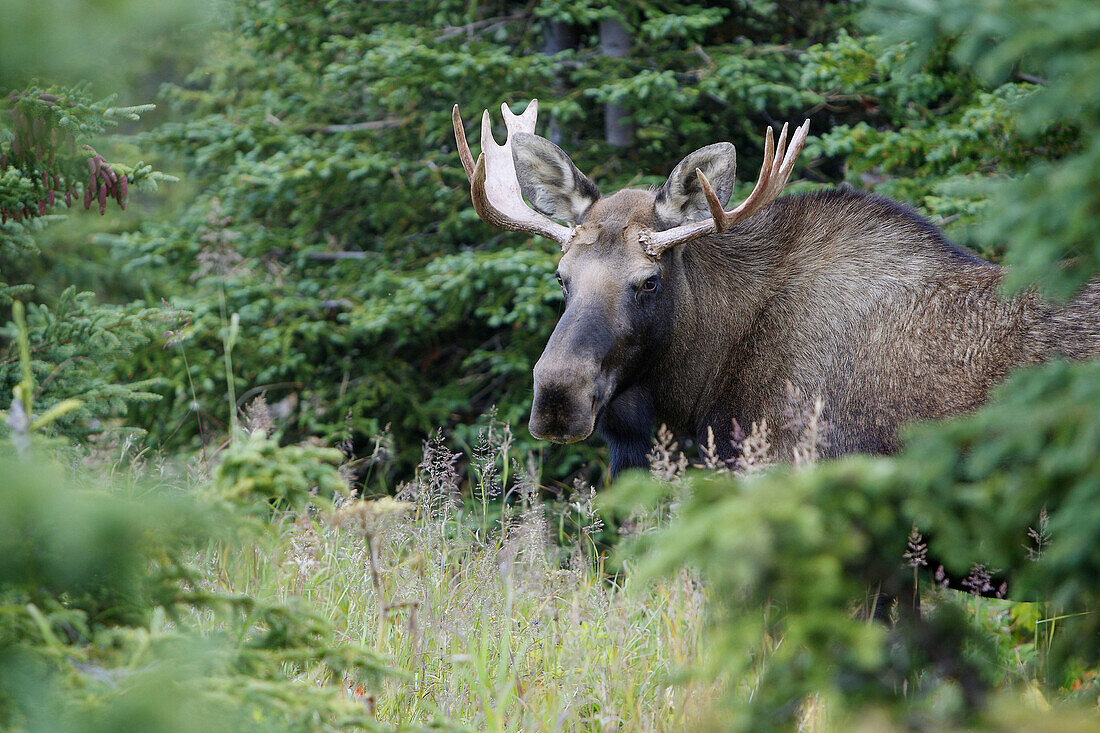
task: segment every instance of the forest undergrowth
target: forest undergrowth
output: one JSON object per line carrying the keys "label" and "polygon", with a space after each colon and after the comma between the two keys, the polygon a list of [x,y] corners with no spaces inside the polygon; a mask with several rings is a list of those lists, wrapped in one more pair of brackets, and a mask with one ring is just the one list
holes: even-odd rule
{"label": "forest undergrowth", "polygon": [[[646,535],[657,536],[675,520],[692,472],[753,477],[784,461],[804,470],[815,463],[829,435],[822,404],[791,390],[782,429],[799,434],[789,457],[777,455],[767,423],[737,433],[739,459],[723,462],[712,439],[698,447],[693,461],[664,427],[659,431],[650,454],[650,477],[667,489],[664,500],[605,525],[595,488],[578,478],[569,491],[539,485],[533,455],[522,464],[513,450],[512,430],[492,413],[484,417],[476,446],[468,455],[450,450],[441,432],[426,440],[415,477],[397,487],[394,496],[359,498],[354,490],[323,512],[316,506],[271,513],[259,541],[245,546],[214,544],[195,554],[211,591],[286,603],[300,600],[329,623],[340,642],[371,649],[398,672],[374,685],[352,674],[333,680],[323,664],[287,670],[294,680],[308,684],[334,684],[380,722],[405,727],[445,720],[477,730],[669,731],[726,728],[725,691],[747,702],[764,682],[768,652],[783,645],[783,637],[764,636],[756,672],[735,680],[722,672],[721,648],[708,641],[708,626],[723,616],[703,575],[687,567],[663,578],[635,572],[635,557],[614,547]],[[1044,604],[1011,602],[989,583],[989,570],[977,563],[958,591],[949,589],[941,566],[918,589],[924,613],[934,614],[937,604],[961,608],[969,625],[996,654],[995,688],[1016,697],[1008,729],[1022,729],[1095,681],[1097,670],[1080,669],[1056,695],[1042,685],[1047,654],[1062,620]],[[811,731],[892,725],[886,719],[832,708],[824,696],[811,695],[797,702],[797,728]],[[848,612],[865,624],[891,629],[899,620],[898,600],[877,614],[878,595],[869,587],[865,598],[853,598]],[[912,567],[914,585],[927,565],[927,546],[915,526],[908,537],[898,537],[896,564]],[[341,471],[348,480],[393,459],[384,434],[364,461],[345,454]],[[273,421],[261,398],[243,416],[246,436],[268,435]],[[951,717],[959,703],[950,686],[929,701],[931,719]],[[1043,517],[1025,538],[1029,553],[1041,554],[1052,540]],[[902,696],[935,680],[913,678],[896,691]],[[212,634],[220,627],[199,622],[198,627]]]}
{"label": "forest undergrowth", "polygon": [[[469,184],[451,144],[451,104],[477,110],[542,98],[546,128],[606,190],[659,184],[682,153],[727,138],[749,162],[764,127],[811,117],[813,128],[792,191],[843,185],[901,200],[983,258],[1009,266],[1008,288],[1035,287],[1057,302],[1100,273],[1100,15],[1088,0],[874,0],[865,3],[637,2],[618,8],[580,1],[448,3],[274,0],[218,3],[225,16],[188,29],[176,21],[158,48],[110,52],[107,36],[145,38],[151,11],[176,2],[114,2],[97,25],[63,13],[14,14],[0,29],[0,89],[0,683],[0,729],[24,731],[546,730],[1095,731],[1100,683],[1100,363],[1056,361],[1012,374],[974,414],[905,429],[897,456],[818,460],[829,437],[822,404],[792,392],[788,413],[737,433],[734,462],[710,439],[691,446],[660,430],[649,468],[594,486],[608,455],[596,442],[550,447],[526,431],[532,370],[563,304],[553,280],[556,246],[487,229],[469,205]],[[604,55],[603,34],[618,24],[634,35],[629,56]],[[90,51],[129,79],[80,82]],[[604,123],[626,112],[636,144],[619,148]],[[63,59],[79,64],[77,79],[53,78]]]}
{"label": "forest undergrowth", "polygon": [[[401,729],[667,731],[730,728],[729,711],[764,694],[772,658],[789,642],[782,632],[761,634],[753,660],[739,677],[728,672],[729,648],[710,633],[728,622],[728,603],[703,572],[686,566],[662,575],[640,570],[632,546],[666,539],[699,476],[733,477],[749,484],[784,462],[803,472],[815,464],[829,434],[821,403],[791,391],[781,426],[799,436],[789,457],[777,455],[768,424],[736,432],[738,459],[724,462],[712,438],[685,451],[663,427],[652,444],[649,476],[630,479],[662,487],[662,499],[616,514],[582,478],[567,490],[539,484],[536,458],[516,452],[513,431],[493,413],[483,416],[474,449],[456,453],[440,431],[427,440],[414,476],[380,497],[358,496],[366,478],[396,459],[388,436],[378,435],[364,458],[313,443],[279,446],[274,413],[261,395],[240,412],[235,437],[185,460],[134,451],[130,440],[109,438],[82,452],[35,436],[30,423],[12,431],[15,453],[3,460],[28,489],[27,503],[11,502],[9,562],[3,564],[6,633],[0,639],[0,665],[17,681],[0,700],[8,727],[45,730],[61,721],[76,731],[129,721],[164,728],[148,719],[212,704],[224,729],[299,730]],[[938,605],[961,609],[976,643],[994,651],[993,689],[1015,696],[1009,731],[1096,683],[1096,669],[1076,669],[1056,694],[1043,684],[1044,664],[1062,619],[1042,605],[981,597],[991,589],[981,566],[971,573],[969,595],[945,588],[942,569],[919,589],[923,610],[933,615]],[[857,716],[822,693],[791,700],[798,730],[886,729],[893,723],[864,708]],[[959,715],[960,694],[950,671],[931,666],[903,679],[895,694],[918,701],[932,722]],[[851,599],[846,614],[873,632],[892,634],[901,614],[896,604],[879,614],[874,587]],[[915,526],[908,537],[898,535],[895,564],[912,566],[914,584],[927,561],[927,547]],[[1053,541],[1043,518],[1031,532],[1029,552],[1041,554]],[[54,485],[41,490],[43,475],[26,460],[42,463],[52,452]],[[56,500],[82,516],[69,522],[49,513]],[[90,553],[88,565],[72,565],[65,553]],[[106,502],[88,517],[81,508],[98,499]],[[108,536],[121,518],[129,524],[121,536]],[[143,697],[152,683],[162,685],[161,696]],[[782,618],[782,604],[764,610]],[[33,706],[42,697],[57,706]]]}
{"label": "forest undergrowth", "polygon": [[[662,581],[635,583],[626,563],[610,567],[607,528],[598,511],[596,489],[579,478],[570,490],[557,492],[539,485],[532,456],[523,464],[512,450],[511,428],[489,414],[471,456],[451,451],[440,433],[427,440],[415,477],[397,487],[395,496],[340,498],[329,513],[312,508],[272,515],[263,542],[247,548],[215,547],[198,555],[214,591],[285,600],[301,598],[330,622],[343,641],[372,649],[401,672],[375,688],[352,676],[340,681],[347,693],[381,721],[402,726],[446,718],[480,730],[680,730],[692,727],[715,694],[715,682],[687,677],[705,658],[705,585],[688,569]],[[638,515],[613,533],[648,532],[661,526],[669,507]],[[265,432],[264,406],[254,410],[248,430]],[[655,470],[666,470],[669,455],[658,448],[654,454]],[[364,463],[392,460],[383,446]],[[303,668],[298,674],[305,680],[323,672]],[[344,465],[369,470],[352,458]]]}

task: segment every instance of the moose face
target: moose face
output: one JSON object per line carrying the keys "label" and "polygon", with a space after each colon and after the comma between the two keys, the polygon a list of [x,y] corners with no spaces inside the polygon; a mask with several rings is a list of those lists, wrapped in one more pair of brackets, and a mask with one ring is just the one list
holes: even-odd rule
{"label": "moose face", "polygon": [[566,308],[534,370],[534,398],[529,429],[537,437],[563,443],[584,440],[597,428],[601,412],[641,374],[666,344],[676,315],[676,300],[684,285],[679,279],[680,245],[727,227],[769,203],[783,189],[809,125],[798,129],[784,157],[785,126],[776,152],[769,129],[761,175],[751,195],[733,211],[724,211],[735,179],[735,149],[731,143],[716,143],[686,156],[657,191],[626,189],[605,198],[557,145],[534,134],[538,103],[534,101],[518,117],[501,105],[509,136],[504,146],[495,143],[487,110],[482,119],[482,152],[475,165],[456,104],[452,116],[460,157],[471,184],[472,204],[484,220],[502,228],[539,234],[559,242],[564,250],[556,274],[566,299]]}
{"label": "moose face", "polygon": [[566,299],[566,308],[534,370],[534,397],[529,428],[536,437],[566,444],[590,437],[608,403],[640,375],[667,341],[675,311],[674,255],[648,255],[641,242],[647,233],[709,218],[708,207],[695,170],[704,170],[728,200],[734,178],[734,149],[727,143],[709,146],[687,157],[657,192],[626,189],[602,199],[595,184],[580,172],[564,152],[550,141],[530,134],[516,133],[509,142],[521,191],[534,208],[548,217],[576,225],[555,273]]}
{"label": "moose face", "polygon": [[668,263],[646,255],[638,243],[641,230],[652,225],[655,195],[646,191],[626,190],[593,203],[584,222],[577,227],[570,247],[562,257],[555,272],[565,297],[565,310],[533,372],[535,385],[530,430],[536,437],[564,443],[586,439],[596,427],[601,411],[644,367],[648,356],[661,348],[667,337],[674,308],[668,284]]}

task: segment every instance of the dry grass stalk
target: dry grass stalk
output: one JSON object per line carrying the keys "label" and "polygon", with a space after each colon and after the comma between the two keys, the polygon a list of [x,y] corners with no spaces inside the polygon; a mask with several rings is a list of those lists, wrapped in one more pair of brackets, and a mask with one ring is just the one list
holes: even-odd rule
{"label": "dry grass stalk", "polygon": [[913,524],[907,540],[907,550],[903,554],[903,558],[908,566],[915,569],[920,567],[927,566],[927,544],[924,540],[916,525]]}
{"label": "dry grass stalk", "polygon": [[977,596],[983,595],[993,590],[991,583],[992,572],[983,563],[974,563],[971,567],[968,576],[961,581],[962,587],[966,589],[970,594]]}
{"label": "dry grass stalk", "polygon": [[648,455],[651,475],[658,480],[671,483],[681,479],[688,466],[688,460],[681,451],[675,437],[666,425],[662,424],[659,428],[651,450]]}
{"label": "dry grass stalk", "polygon": [[478,476],[478,483],[476,487],[478,500],[484,505],[490,500],[498,498],[503,493],[503,484],[507,479],[507,474],[502,478],[497,467],[498,460],[503,460],[504,469],[508,468],[509,452],[514,442],[514,436],[510,426],[498,419],[496,407],[492,406],[484,417],[486,424],[479,432],[478,439],[473,451],[472,459]]}
{"label": "dry grass stalk", "polygon": [[274,419],[264,394],[260,394],[245,406],[244,415],[244,426],[246,431],[250,433],[263,430],[264,435],[270,436],[274,431]]}
{"label": "dry grass stalk", "polygon": [[442,431],[437,431],[435,435],[424,444],[423,457],[417,468],[416,478],[413,482],[402,485],[397,492],[397,499],[415,504],[418,515],[442,521],[446,520],[461,505],[460,488],[460,479],[456,465],[461,455],[448,450],[442,436]]}
{"label": "dry grass stalk", "polygon": [[737,460],[736,468],[739,472],[750,473],[762,470],[775,463],[772,451],[768,426],[766,419],[762,419],[759,423],[753,422],[749,433],[741,443],[741,453]]}
{"label": "dry grass stalk", "polygon": [[830,425],[822,416],[824,408],[824,400],[820,395],[811,400],[807,399],[798,388],[788,381],[786,384],[787,400],[783,415],[785,422],[782,429],[791,431],[797,436],[792,449],[792,460],[795,466],[806,466],[818,462],[821,449],[828,446],[827,435]]}
{"label": "dry grass stalk", "polygon": [[199,240],[204,244],[196,257],[197,267],[189,279],[195,281],[207,276],[213,275],[227,278],[247,272],[248,266],[243,256],[234,247],[243,236],[240,232],[231,228],[232,216],[222,216],[222,206],[219,198],[213,197],[210,201],[210,212],[207,216],[205,224],[199,228]]}
{"label": "dry grass stalk", "polygon": [[729,468],[726,461],[721,458],[715,437],[713,428],[707,425],[707,438],[699,447],[701,463],[696,465],[696,467],[722,472],[728,472]]}
{"label": "dry grass stalk", "polygon": [[1028,560],[1035,561],[1041,560],[1047,549],[1052,543],[1051,536],[1049,529],[1049,518],[1045,505],[1041,510],[1038,519],[1037,528],[1028,528],[1027,535],[1032,542],[1032,546],[1026,546]]}

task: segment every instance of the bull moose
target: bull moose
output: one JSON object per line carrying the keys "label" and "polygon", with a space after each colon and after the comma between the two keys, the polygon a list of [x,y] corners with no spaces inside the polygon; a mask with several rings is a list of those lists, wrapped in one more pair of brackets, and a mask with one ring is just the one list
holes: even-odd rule
{"label": "bull moose", "polygon": [[[735,179],[735,148],[728,141],[706,146],[685,157],[657,190],[625,189],[605,197],[558,146],[535,134],[537,99],[520,116],[501,105],[509,136],[503,146],[493,138],[488,110],[482,116],[481,155],[473,162],[457,104],[452,112],[456,140],[476,211],[483,220],[500,228],[541,235],[559,243],[563,251],[556,274],[566,299],[565,310],[534,369],[534,396],[529,429],[536,437],[562,443],[581,441],[597,430],[610,444],[612,473],[645,465],[654,425],[664,423],[676,433],[703,440],[711,429],[726,459],[735,450],[729,439],[735,426],[778,417],[789,400],[788,383],[803,394],[821,396],[830,430],[825,455],[892,452],[898,447],[897,428],[909,420],[949,416],[976,408],[1011,368],[1055,357],[1081,358],[1100,352],[1100,283],[1090,283],[1070,304],[1054,306],[1030,291],[1007,298],[1000,290],[1003,269],[952,245],[934,225],[903,205],[880,196],[845,189],[779,197],[808,133],[808,121],[787,138],[786,124],[776,143],[768,128],[761,173],[750,195],[734,209],[726,210]],[[784,456],[795,438],[777,435],[772,443]]]}

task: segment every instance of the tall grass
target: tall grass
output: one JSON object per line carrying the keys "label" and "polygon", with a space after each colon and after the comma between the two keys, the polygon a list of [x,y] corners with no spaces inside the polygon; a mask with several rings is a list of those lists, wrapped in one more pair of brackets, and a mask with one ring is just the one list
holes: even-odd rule
{"label": "tall grass", "polygon": [[[450,452],[440,434],[427,441],[416,476],[390,496],[345,499],[331,512],[276,513],[255,545],[215,548],[203,558],[214,590],[278,602],[301,600],[336,628],[344,641],[374,650],[403,675],[377,684],[350,677],[339,682],[379,722],[403,726],[448,719],[480,731],[671,731],[720,728],[726,691],[750,699],[760,680],[720,680],[701,672],[718,667],[708,640],[709,609],[706,581],[686,568],[670,578],[641,582],[628,566],[609,567],[599,538],[606,530],[595,507],[595,490],[581,481],[555,501],[536,483],[537,467],[514,461],[510,430],[491,417],[470,457]],[[1044,710],[1049,704],[1037,681],[1057,619],[1044,618],[1041,607],[970,595],[929,584],[921,595],[925,609],[964,597],[964,611],[998,651],[1005,690],[1021,691],[1025,709]],[[741,459],[723,464],[712,443],[699,446],[701,468],[738,473],[761,471],[780,460],[811,464],[828,429],[817,402],[807,402],[807,409],[787,417],[803,429],[792,456],[775,456],[766,425],[755,425],[741,440]],[[675,485],[691,464],[668,431],[660,430],[650,454],[652,475]],[[850,723],[821,696],[798,702],[800,730],[835,730]],[[618,531],[638,533],[660,527],[677,507],[675,497],[665,508],[631,516]],[[918,566],[924,541],[915,533],[899,539],[898,562]],[[287,668],[289,676],[320,683],[323,669]],[[783,638],[761,639],[762,664]],[[852,614],[873,616],[872,610],[856,605]]]}
{"label": "tall grass", "polygon": [[[485,481],[495,481],[487,465],[507,460],[507,442],[497,443],[493,457],[478,449],[472,501],[462,501],[457,460],[437,439],[428,442],[417,478],[392,497],[347,500],[330,515],[308,512],[276,518],[267,535],[254,546],[213,550],[205,559],[218,591],[282,601],[299,597],[334,624],[346,641],[361,644],[382,654],[405,676],[373,689],[357,679],[344,679],[345,688],[382,722],[411,726],[443,717],[485,731],[623,730],[674,731],[691,728],[717,690],[714,682],[691,682],[688,672],[701,666],[706,652],[704,625],[705,593],[699,580],[687,571],[670,580],[637,585],[628,572],[610,573],[592,535],[603,527],[592,505],[595,492],[582,484],[559,502],[542,501],[528,468],[513,467],[521,476],[497,502],[486,496]],[[301,669],[287,671],[308,680],[317,670]]]}

